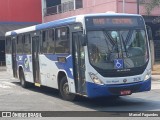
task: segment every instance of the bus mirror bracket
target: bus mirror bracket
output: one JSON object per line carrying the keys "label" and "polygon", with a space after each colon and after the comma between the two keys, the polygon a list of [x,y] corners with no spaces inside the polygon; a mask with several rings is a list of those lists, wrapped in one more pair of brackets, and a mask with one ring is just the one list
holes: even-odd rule
{"label": "bus mirror bracket", "polygon": [[86,35],[83,34],[79,36],[79,38],[81,41],[82,46],[86,46],[86,42],[87,38]]}
{"label": "bus mirror bracket", "polygon": [[149,40],[153,40],[152,34],[151,31],[148,33],[148,38]]}
{"label": "bus mirror bracket", "polygon": [[148,35],[148,39],[151,40],[153,40],[152,31],[150,26],[146,25]]}

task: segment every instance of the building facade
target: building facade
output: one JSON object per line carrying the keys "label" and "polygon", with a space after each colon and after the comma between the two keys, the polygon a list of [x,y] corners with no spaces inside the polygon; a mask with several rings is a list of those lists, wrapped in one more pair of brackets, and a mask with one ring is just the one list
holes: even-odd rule
{"label": "building facade", "polygon": [[[146,11],[143,4],[138,5],[137,2],[138,0],[54,0],[54,3],[53,0],[42,0],[42,16],[43,22],[47,22],[51,21],[68,17],[82,14],[93,13],[104,13],[110,11],[117,13],[128,13],[135,14],[139,13],[140,14],[144,17],[146,24],[147,25],[151,28],[155,46],[155,58],[156,60],[160,60],[160,16],[160,7],[158,8],[153,9],[150,15],[147,15]],[[151,1],[149,0],[145,0],[145,2]],[[140,3],[142,1],[140,0],[139,0]]]}
{"label": "building facade", "polygon": [[0,3],[0,21],[2,22],[6,21],[4,22],[36,22],[40,23],[41,21],[41,0],[1,0]]}
{"label": "building facade", "polygon": [[5,32],[29,26],[43,22],[42,21],[41,4],[41,0],[0,0],[0,65],[4,64],[5,58]]}

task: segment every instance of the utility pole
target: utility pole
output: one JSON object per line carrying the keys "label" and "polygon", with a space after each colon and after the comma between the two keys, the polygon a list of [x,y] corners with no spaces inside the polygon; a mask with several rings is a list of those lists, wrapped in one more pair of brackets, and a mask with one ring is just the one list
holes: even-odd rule
{"label": "utility pole", "polygon": [[139,8],[139,4],[140,6],[139,0],[137,0],[137,13],[138,15],[140,13]]}

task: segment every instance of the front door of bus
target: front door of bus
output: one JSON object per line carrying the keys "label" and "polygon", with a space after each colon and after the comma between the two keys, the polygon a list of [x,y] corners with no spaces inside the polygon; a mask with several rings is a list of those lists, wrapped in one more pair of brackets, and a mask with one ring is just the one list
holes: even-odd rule
{"label": "front door of bus", "polygon": [[17,78],[17,65],[16,52],[16,38],[14,36],[12,39],[12,66],[13,72],[13,76]]}
{"label": "front door of bus", "polygon": [[74,71],[74,76],[76,87],[76,92],[83,94],[86,94],[86,89],[85,74],[85,59],[84,50],[84,46],[82,46],[80,38],[82,37],[80,37],[82,34],[82,32],[77,32],[72,34],[73,36],[72,35],[73,39],[73,62],[74,66],[73,64],[74,68],[73,67]]}
{"label": "front door of bus", "polygon": [[40,74],[39,59],[40,46],[40,42],[39,38],[41,37],[37,36],[33,36],[35,37],[32,37],[32,58],[33,72],[33,78],[36,86],[39,86],[40,84]]}

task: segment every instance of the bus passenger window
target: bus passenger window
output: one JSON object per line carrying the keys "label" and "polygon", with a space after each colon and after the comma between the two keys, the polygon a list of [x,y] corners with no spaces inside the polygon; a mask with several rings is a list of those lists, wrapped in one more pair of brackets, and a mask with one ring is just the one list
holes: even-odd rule
{"label": "bus passenger window", "polygon": [[64,27],[56,29],[56,40],[55,38],[56,43],[56,47],[55,52],[58,53],[69,53],[69,31],[68,27]]}
{"label": "bus passenger window", "polygon": [[52,29],[51,28],[48,32],[48,42],[47,40],[48,44],[47,49],[47,53],[52,53],[53,55],[54,51],[54,45],[55,47],[54,38],[54,30]]}
{"label": "bus passenger window", "polygon": [[48,45],[47,41],[48,37],[47,39],[48,35],[46,34],[48,34],[48,30],[44,31],[42,33],[42,53],[47,53],[47,47]]}
{"label": "bus passenger window", "polygon": [[27,54],[31,54],[31,39],[30,34],[28,34],[24,36],[24,53]]}
{"label": "bus passenger window", "polygon": [[7,54],[11,54],[11,47],[12,49],[11,44],[11,37],[7,37],[6,40],[6,52]]}
{"label": "bus passenger window", "polygon": [[23,39],[23,37],[24,36],[20,35],[17,37],[17,53],[19,54],[23,54],[23,41],[22,43]]}

